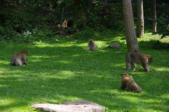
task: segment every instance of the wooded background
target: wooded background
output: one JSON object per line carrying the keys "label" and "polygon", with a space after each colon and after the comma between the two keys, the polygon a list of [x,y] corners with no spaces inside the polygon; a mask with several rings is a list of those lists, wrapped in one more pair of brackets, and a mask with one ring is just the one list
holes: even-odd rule
{"label": "wooded background", "polygon": [[[19,38],[18,34],[21,34],[26,31],[33,32],[36,30],[40,30],[44,29],[53,34],[57,31],[57,24],[61,24],[65,19],[68,21],[69,33],[72,33],[83,30],[87,28],[91,28],[97,30],[104,28],[109,29],[113,31],[124,31],[124,25],[122,9],[122,0],[44,0],[46,1],[38,0],[0,0],[0,40],[5,40],[13,38]],[[144,18],[145,30],[149,31],[156,32],[153,26],[155,19],[153,18],[157,16],[157,22],[158,24],[157,33],[164,34],[162,33],[168,32],[169,14],[169,1],[165,0],[144,0],[144,5],[142,8],[144,9]],[[141,1],[143,5],[143,0],[133,0],[132,1],[134,17],[135,24],[140,22],[138,20],[140,6],[139,3]],[[157,13],[155,16],[154,10],[157,9]],[[142,36],[142,34],[137,33],[138,36]]]}

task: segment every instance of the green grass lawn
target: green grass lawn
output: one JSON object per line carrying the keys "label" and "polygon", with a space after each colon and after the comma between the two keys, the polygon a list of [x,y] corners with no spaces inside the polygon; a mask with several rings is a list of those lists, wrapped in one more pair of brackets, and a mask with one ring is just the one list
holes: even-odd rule
{"label": "green grass lawn", "polygon": [[[105,34],[95,34],[96,42],[100,48],[97,52],[87,51],[87,40],[81,40],[65,38],[56,38],[60,41],[52,41],[50,42],[40,41],[33,44],[26,44],[10,42],[0,44],[0,69],[3,73],[0,74],[0,112],[38,112],[30,107],[34,103],[48,102],[53,103],[62,103],[66,101],[81,100],[88,100],[99,104],[105,106],[107,112],[169,112],[169,49],[157,49],[152,46],[154,41],[159,39],[157,35],[152,35],[148,32],[143,39],[139,39],[140,47],[142,52],[153,56],[153,63],[151,64],[152,72],[144,72],[140,66],[137,67],[137,71],[135,72],[130,71],[130,73],[134,78],[138,84],[142,87],[143,93],[140,94],[119,90],[121,81],[120,73],[125,72],[125,55],[127,50],[124,38],[124,35],[116,34],[106,34],[107,38],[104,37]],[[27,50],[29,54],[28,57],[28,66],[18,67],[10,66],[11,55],[21,50]],[[121,49],[107,49],[106,46],[113,41],[118,41],[121,45]],[[163,41],[169,44],[169,38],[165,38]],[[115,52],[120,50],[122,54],[115,54]]]}

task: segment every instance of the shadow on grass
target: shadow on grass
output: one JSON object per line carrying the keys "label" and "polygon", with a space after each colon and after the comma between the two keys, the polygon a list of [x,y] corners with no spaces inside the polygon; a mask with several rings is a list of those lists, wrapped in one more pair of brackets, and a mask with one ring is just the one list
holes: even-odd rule
{"label": "shadow on grass", "polygon": [[139,42],[140,48],[146,49],[150,49],[163,50],[168,50],[169,48],[169,43],[163,43],[158,40],[153,40],[149,41],[143,41]]}

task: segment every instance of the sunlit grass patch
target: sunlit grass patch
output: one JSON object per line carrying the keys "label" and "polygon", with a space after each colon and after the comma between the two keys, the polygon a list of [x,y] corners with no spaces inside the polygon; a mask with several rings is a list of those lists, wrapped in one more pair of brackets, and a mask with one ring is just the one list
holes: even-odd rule
{"label": "sunlit grass patch", "polygon": [[[66,101],[81,100],[88,100],[99,104],[105,106],[107,112],[161,112],[161,111],[165,112],[169,110],[169,98],[168,94],[169,80],[169,59],[168,57],[169,53],[167,49],[159,50],[152,47],[159,39],[159,35],[152,35],[149,33],[145,34],[144,38],[139,39],[140,48],[141,52],[152,55],[153,57],[153,62],[150,66],[153,70],[150,72],[144,72],[141,66],[137,66],[136,72],[130,71],[130,73],[138,84],[142,87],[143,91],[141,94],[123,91],[119,89],[121,84],[121,73],[125,72],[125,56],[127,49],[124,34],[108,32],[97,32],[88,35],[98,44],[99,50],[97,51],[88,51],[87,47],[88,43],[88,39],[76,39],[60,37],[57,37],[58,41],[48,42],[50,41],[39,41],[32,44],[19,44],[13,43],[0,45],[1,50],[0,55],[0,71],[4,72],[0,74],[0,112],[37,112],[29,107],[35,103],[47,102],[54,103],[61,103]],[[28,65],[23,67],[16,67],[10,66],[11,57],[14,53],[23,49],[28,51]],[[106,47],[113,42],[119,42],[122,47],[118,49],[110,49]],[[115,51],[121,51],[121,54],[116,54]],[[74,36],[79,36],[83,34],[78,34]]]}

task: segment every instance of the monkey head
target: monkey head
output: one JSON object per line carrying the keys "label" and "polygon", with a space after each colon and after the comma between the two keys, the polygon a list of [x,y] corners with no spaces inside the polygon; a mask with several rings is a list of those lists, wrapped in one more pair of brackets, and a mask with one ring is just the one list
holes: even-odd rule
{"label": "monkey head", "polygon": [[121,76],[122,77],[121,82],[121,89],[133,92],[141,93],[142,91],[142,90],[137,84],[132,77],[132,76],[127,73],[122,73]]}
{"label": "monkey head", "polygon": [[122,78],[126,77],[130,77],[131,76],[127,73],[122,73],[121,76]]}
{"label": "monkey head", "polygon": [[91,38],[89,41],[90,43],[94,41],[92,40]]}
{"label": "monkey head", "polygon": [[134,78],[127,73],[122,73],[121,75],[122,81],[134,80],[132,79]]}
{"label": "monkey head", "polygon": [[27,56],[28,52],[26,51],[22,51],[19,53],[24,54],[26,54]]}
{"label": "monkey head", "polygon": [[148,59],[148,63],[150,64],[153,60],[152,56],[148,55],[144,55],[146,54],[143,55],[145,60]]}

